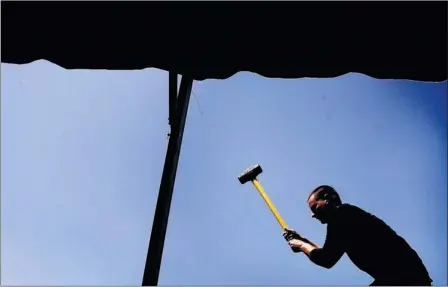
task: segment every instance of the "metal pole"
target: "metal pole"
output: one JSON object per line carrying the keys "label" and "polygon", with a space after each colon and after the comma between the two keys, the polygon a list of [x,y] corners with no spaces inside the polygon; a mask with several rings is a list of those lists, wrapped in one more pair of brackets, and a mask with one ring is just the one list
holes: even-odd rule
{"label": "metal pole", "polygon": [[169,118],[168,118],[170,127],[171,126],[173,126],[176,121],[175,116],[176,118],[177,102],[178,91],[177,82],[178,74],[173,72],[169,72]]}
{"label": "metal pole", "polygon": [[189,103],[193,81],[192,77],[182,76],[177,102],[175,114],[175,123],[172,127],[171,135],[169,139],[168,147],[160,185],[159,192],[148,250],[142,283],[143,286],[154,286],[158,285],[158,280],[168,220],[171,202],[182,141]]}

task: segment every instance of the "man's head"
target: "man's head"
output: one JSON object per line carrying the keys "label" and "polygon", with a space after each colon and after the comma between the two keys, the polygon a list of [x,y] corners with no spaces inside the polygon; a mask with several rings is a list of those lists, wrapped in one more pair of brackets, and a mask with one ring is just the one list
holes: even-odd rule
{"label": "man's head", "polygon": [[341,200],[338,194],[335,189],[330,186],[325,185],[321,185],[312,191],[308,199],[308,204],[310,208],[312,213],[312,217],[317,219],[323,224],[328,223],[331,219],[332,213],[338,206],[342,204]]}

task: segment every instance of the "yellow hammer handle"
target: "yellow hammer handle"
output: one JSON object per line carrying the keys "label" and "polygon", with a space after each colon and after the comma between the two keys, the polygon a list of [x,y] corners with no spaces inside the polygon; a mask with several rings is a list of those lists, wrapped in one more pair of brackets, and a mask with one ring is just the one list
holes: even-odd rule
{"label": "yellow hammer handle", "polygon": [[272,212],[279,223],[284,230],[287,229],[287,226],[285,222],[282,218],[277,210],[267,195],[264,191],[261,185],[257,179],[255,179],[251,181],[255,187],[260,194],[261,195],[271,211]]}

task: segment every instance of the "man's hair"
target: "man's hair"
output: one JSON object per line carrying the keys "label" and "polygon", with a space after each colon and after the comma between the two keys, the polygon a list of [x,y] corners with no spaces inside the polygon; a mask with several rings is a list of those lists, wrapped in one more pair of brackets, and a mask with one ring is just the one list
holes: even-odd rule
{"label": "man's hair", "polygon": [[336,190],[332,187],[327,185],[323,185],[319,186],[312,191],[308,198],[308,201],[311,197],[311,196],[315,195],[316,199],[324,199],[325,195],[329,195],[332,201],[338,204],[342,204],[342,202],[339,195]]}

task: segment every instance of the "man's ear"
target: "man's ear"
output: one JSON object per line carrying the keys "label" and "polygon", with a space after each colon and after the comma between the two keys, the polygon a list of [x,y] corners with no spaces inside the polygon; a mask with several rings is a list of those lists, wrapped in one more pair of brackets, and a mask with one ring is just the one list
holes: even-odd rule
{"label": "man's ear", "polygon": [[330,201],[329,195],[328,194],[324,194],[322,198],[320,199],[323,201],[327,203],[327,205]]}
{"label": "man's ear", "polygon": [[327,203],[331,202],[333,203],[336,198],[336,195],[332,195],[326,194],[323,197],[323,201],[324,199]]}

